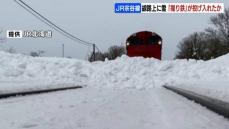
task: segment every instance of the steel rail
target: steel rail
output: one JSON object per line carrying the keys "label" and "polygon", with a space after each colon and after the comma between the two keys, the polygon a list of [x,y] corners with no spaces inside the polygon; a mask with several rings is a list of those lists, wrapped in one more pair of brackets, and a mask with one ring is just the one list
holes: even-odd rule
{"label": "steel rail", "polygon": [[82,86],[74,86],[70,87],[65,87],[59,88],[45,89],[38,90],[26,91],[18,92],[6,93],[0,94],[0,99],[2,99],[12,97],[21,96],[30,95],[44,93],[57,91],[66,90],[75,89],[82,88]]}
{"label": "steel rail", "polygon": [[204,106],[212,111],[221,115],[224,116],[224,117],[229,119],[229,103],[225,102],[221,100],[217,99],[202,95],[195,93],[191,91],[179,88],[172,86],[168,86],[164,85],[163,87],[174,92],[183,96],[189,99],[189,100],[193,100],[194,102],[198,103],[203,106]]}

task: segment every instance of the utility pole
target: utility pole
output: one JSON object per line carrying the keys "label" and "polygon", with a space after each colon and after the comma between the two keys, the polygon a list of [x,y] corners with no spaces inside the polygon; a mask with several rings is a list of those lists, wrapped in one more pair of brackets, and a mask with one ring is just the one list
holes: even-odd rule
{"label": "utility pole", "polygon": [[62,57],[64,57],[64,44],[62,44]]}
{"label": "utility pole", "polygon": [[93,59],[95,62],[95,44],[93,44]]}

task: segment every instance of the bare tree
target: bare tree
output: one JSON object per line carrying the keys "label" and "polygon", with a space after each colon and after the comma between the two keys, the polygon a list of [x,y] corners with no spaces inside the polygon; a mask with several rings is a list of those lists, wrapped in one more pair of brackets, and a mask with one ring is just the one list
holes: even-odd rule
{"label": "bare tree", "polygon": [[[99,52],[95,52],[95,54],[94,56],[92,52],[89,56],[88,61],[93,62],[94,61],[104,61],[105,59],[104,55],[102,54],[104,53]],[[95,55],[95,60],[94,59],[93,55],[94,57]]]}
{"label": "bare tree", "polygon": [[45,53],[45,51],[43,50],[38,50],[37,52],[35,51],[30,52],[30,56],[37,57],[43,56],[41,55]]}
{"label": "bare tree", "polygon": [[219,56],[226,54],[229,52],[229,8],[225,9],[225,13],[215,15],[210,18],[210,22],[213,26],[206,29],[205,28],[205,32],[197,33],[196,32],[188,36],[182,40],[178,46],[179,51],[178,52],[175,58],[184,59],[182,58],[188,59],[192,58],[193,59],[201,59],[206,60],[218,57]]}
{"label": "bare tree", "polygon": [[229,51],[229,8],[224,10],[226,11],[223,13],[217,14],[216,16],[212,16],[210,19],[210,23],[214,26],[212,27],[210,27],[206,29],[207,30],[205,31],[209,33],[211,37],[214,37],[218,39],[221,43],[221,44],[225,44],[227,50]]}
{"label": "bare tree", "polygon": [[177,53],[175,58],[180,59],[204,59],[205,54],[204,51],[205,47],[206,49],[205,38],[205,33],[203,32],[196,32],[192,34],[183,39],[180,43],[179,45],[178,43],[178,49],[179,49],[178,53]]}
{"label": "bare tree", "polygon": [[37,52],[39,56],[41,56],[46,52],[43,50],[38,50]]}
{"label": "bare tree", "polygon": [[116,58],[121,56],[122,55],[126,53],[125,50],[125,48],[121,46],[112,46],[108,49],[108,53],[110,56],[110,58],[107,58],[113,60],[113,59],[117,59]]}
{"label": "bare tree", "polygon": [[[121,46],[111,46],[108,50],[108,52],[102,52],[104,53],[100,52],[96,52],[95,55],[95,61],[105,61],[106,58],[110,60],[112,60],[117,59],[115,58],[122,56],[120,55],[126,54],[125,47]],[[92,52],[89,56],[88,60],[91,62],[94,61],[93,58],[92,54],[93,54]]]}
{"label": "bare tree", "polygon": [[37,57],[39,56],[38,52],[30,52],[30,56]]}

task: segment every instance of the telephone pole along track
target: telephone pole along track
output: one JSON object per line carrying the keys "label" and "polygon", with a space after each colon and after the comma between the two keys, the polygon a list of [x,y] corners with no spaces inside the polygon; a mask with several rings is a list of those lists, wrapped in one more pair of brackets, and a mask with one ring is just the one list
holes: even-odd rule
{"label": "telephone pole along track", "polygon": [[0,99],[2,99],[12,97],[21,96],[30,95],[43,93],[52,92],[58,91],[65,90],[75,89],[82,88],[82,86],[74,86],[70,87],[58,88],[48,89],[36,90],[28,91],[18,92],[8,93],[0,94]]}
{"label": "telephone pole along track", "polygon": [[201,104],[201,105],[206,107],[211,110],[229,119],[229,103],[216,99],[209,97],[198,94],[191,91],[186,90],[179,88],[171,86],[162,86],[165,88],[172,91],[185,97],[196,102],[197,103]]}

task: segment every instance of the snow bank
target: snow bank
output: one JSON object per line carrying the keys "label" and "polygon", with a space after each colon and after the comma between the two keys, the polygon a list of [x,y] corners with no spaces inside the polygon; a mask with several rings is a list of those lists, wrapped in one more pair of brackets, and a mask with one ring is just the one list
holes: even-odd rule
{"label": "snow bank", "polygon": [[[165,84],[174,85],[186,85],[185,82],[189,82],[188,84],[200,82],[214,83],[214,81],[220,81],[229,82],[229,54],[210,61],[181,60],[163,61],[153,59],[138,57],[130,58],[126,56],[123,56],[112,61],[99,62],[89,63],[90,62],[75,59],[59,58],[33,57],[17,54],[11,54],[4,52],[0,52],[0,91],[4,92],[8,90],[21,90],[26,88],[28,89],[54,86],[83,85],[94,87],[119,88],[140,88],[138,89],[147,88],[160,87]],[[226,89],[223,85],[221,89]],[[218,88],[216,87],[212,89]]]}
{"label": "snow bank", "polygon": [[3,52],[0,52],[0,92],[10,91],[14,90],[35,89],[39,89],[46,88],[52,86],[58,87],[77,85],[81,85],[86,75],[82,73],[86,72],[86,68],[88,68],[91,66],[88,62],[82,61],[63,58],[54,58],[38,57],[34,57],[18,54],[11,54]]}

